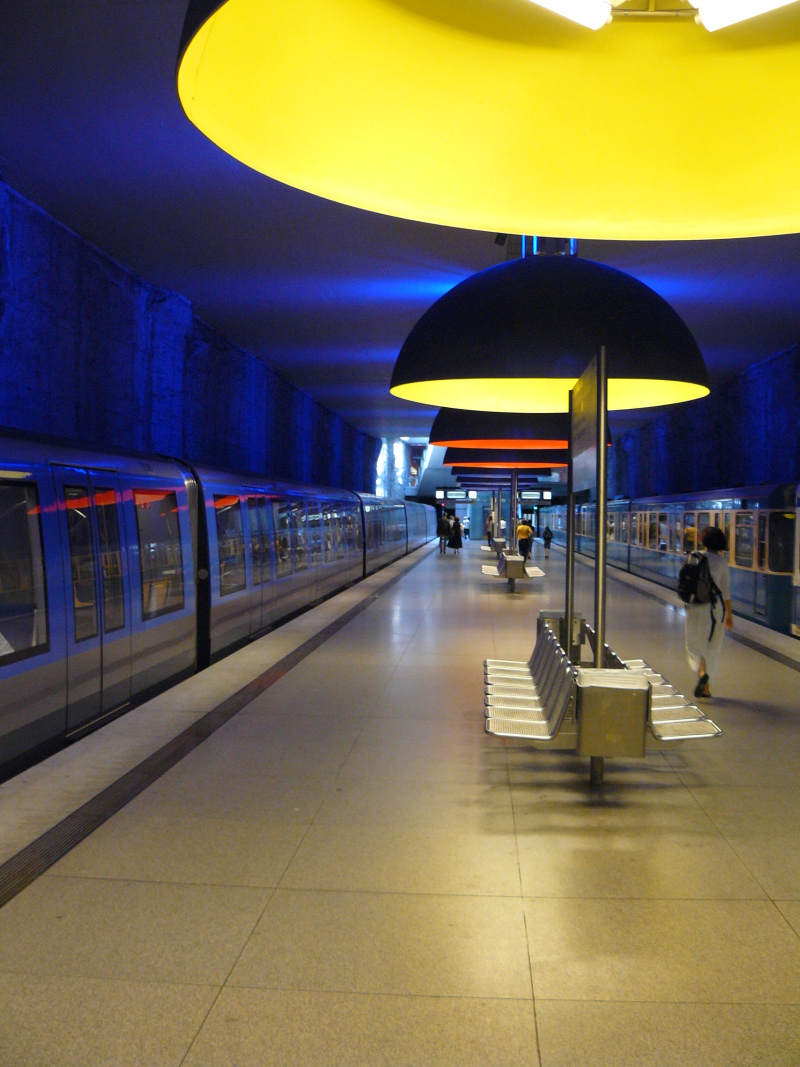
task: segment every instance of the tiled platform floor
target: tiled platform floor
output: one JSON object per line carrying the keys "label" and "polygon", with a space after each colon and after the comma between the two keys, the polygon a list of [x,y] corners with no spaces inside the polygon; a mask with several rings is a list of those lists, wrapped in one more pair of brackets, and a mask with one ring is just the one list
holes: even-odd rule
{"label": "tiled platform floor", "polygon": [[[478,546],[471,542],[460,558],[431,553],[368,608],[0,911],[0,1063],[5,1067],[141,1065],[145,1067],[495,1067],[799,1067],[800,1055],[800,675],[732,640],[726,642],[711,715],[725,730],[720,739],[652,751],[644,760],[606,761],[606,784],[591,793],[586,760],[487,737],[483,732],[482,661],[486,656],[528,657],[539,608],[562,606],[564,557],[537,558],[547,577],[514,596],[481,573]],[[682,617],[666,604],[612,580],[608,588],[608,640],[622,655],[646,657],[680,688],[692,682],[682,654]],[[203,675],[159,701],[188,711],[203,699]],[[241,661],[234,657],[206,680],[217,701]],[[591,616],[591,574],[578,566],[578,606]],[[0,819],[21,793],[0,790]],[[253,645],[240,654],[252,676],[259,653]]]}

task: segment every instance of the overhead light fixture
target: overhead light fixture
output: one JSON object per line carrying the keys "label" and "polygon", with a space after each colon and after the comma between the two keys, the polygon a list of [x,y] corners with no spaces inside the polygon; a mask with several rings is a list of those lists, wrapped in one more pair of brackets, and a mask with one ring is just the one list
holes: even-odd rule
{"label": "overhead light fixture", "polygon": [[542,470],[554,467],[566,467],[568,463],[568,454],[566,450],[532,452],[528,450],[488,450],[468,448],[447,448],[442,465],[457,468],[474,468],[500,470]]}
{"label": "overhead light fixture", "polygon": [[788,6],[797,0],[698,0],[698,10],[697,21],[710,31],[714,31],[738,23],[779,8]]}
{"label": "overhead light fixture", "polygon": [[646,285],[621,271],[577,257],[530,257],[501,264],[465,279],[433,304],[412,329],[399,352],[389,390],[396,396],[428,405],[506,412],[568,412],[569,391],[602,345],[607,347],[608,405],[611,410],[653,407],[696,399],[709,393],[709,379],[703,358],[687,326],[667,302]]}
{"label": "overhead light fixture", "polygon": [[494,412],[442,408],[435,417],[429,436],[429,443],[433,446],[442,446],[450,448],[511,449],[532,451],[566,449],[569,442],[569,414],[541,414]]}
{"label": "overhead light fixture", "polygon": [[[505,234],[567,234],[578,239],[665,240],[725,238],[800,232],[800,77],[800,3],[791,3],[776,18],[750,19],[731,33],[711,34],[687,19],[623,18],[600,33],[584,33],[531,3],[454,3],[420,4],[369,0],[278,2],[259,0],[189,0],[178,59],[177,90],[186,115],[213,142],[248,166],[279,181],[338,202],[407,219]],[[676,106],[675,91],[691,106]]]}
{"label": "overhead light fixture", "polygon": [[537,6],[542,7],[593,30],[598,30],[610,21],[612,12],[612,5],[606,0],[532,0]]}

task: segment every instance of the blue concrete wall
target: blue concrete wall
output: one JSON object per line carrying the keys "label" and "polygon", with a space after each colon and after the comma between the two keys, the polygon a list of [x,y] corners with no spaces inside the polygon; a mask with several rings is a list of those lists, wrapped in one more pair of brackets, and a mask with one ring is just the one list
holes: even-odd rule
{"label": "blue concrete wall", "polygon": [[723,385],[714,388],[708,398],[675,407],[661,417],[615,440],[609,471],[609,492],[620,497],[671,494],[709,489],[762,484],[797,484],[800,480],[800,346],[796,346],[752,367]]}
{"label": "blue concrete wall", "polygon": [[0,425],[76,439],[88,444],[167,453],[196,463],[267,474],[273,477],[372,492],[381,441],[359,432],[194,316],[189,302],[180,295],[148,284],[75,235],[0,181]]}

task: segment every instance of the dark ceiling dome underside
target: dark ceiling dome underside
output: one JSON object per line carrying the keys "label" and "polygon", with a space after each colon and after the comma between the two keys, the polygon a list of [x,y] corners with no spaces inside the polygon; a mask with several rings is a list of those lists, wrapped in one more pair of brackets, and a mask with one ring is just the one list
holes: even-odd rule
{"label": "dark ceiling dome underside", "polygon": [[642,282],[616,269],[575,257],[536,256],[515,260],[486,269],[462,281],[433,304],[416,323],[401,348],[390,387],[433,379],[504,377],[579,377],[603,343],[607,349],[608,378],[676,378],[708,386],[708,375],[702,355],[688,327],[667,302]]}

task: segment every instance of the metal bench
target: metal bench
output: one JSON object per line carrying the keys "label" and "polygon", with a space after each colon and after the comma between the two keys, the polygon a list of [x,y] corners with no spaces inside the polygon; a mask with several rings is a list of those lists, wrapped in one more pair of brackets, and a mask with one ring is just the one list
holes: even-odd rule
{"label": "metal bench", "polygon": [[496,566],[482,564],[482,573],[489,576],[505,579],[509,582],[510,591],[514,592],[516,579],[544,577],[544,573],[540,568],[527,564],[522,555],[503,552],[499,557]]}
{"label": "metal bench", "polygon": [[[562,732],[579,755],[590,757],[590,777],[593,785],[602,782],[604,757],[645,757],[647,730],[659,741],[697,740],[720,735],[720,729],[643,660],[624,661],[606,645],[604,651],[605,668],[574,666],[564,652],[552,628],[559,620],[542,616],[536,643],[529,661],[484,660],[484,704],[486,732],[496,736],[525,739],[538,743],[554,741],[566,720],[572,725]],[[590,627],[585,627],[591,645],[595,636]]]}
{"label": "metal bench", "polygon": [[[650,697],[648,706],[647,725],[653,737],[659,741],[699,740],[718,736],[723,732],[704,712],[670,684],[643,659],[624,660],[605,644],[604,651],[604,661],[611,669],[624,669],[640,674],[648,680],[650,687]],[[591,646],[594,647],[594,630],[588,625],[586,631]]]}
{"label": "metal bench", "polygon": [[485,731],[496,736],[528,739],[540,742],[553,741],[574,701],[575,687],[575,672],[551,630],[546,626],[540,631],[533,654],[528,662],[485,660]]}

